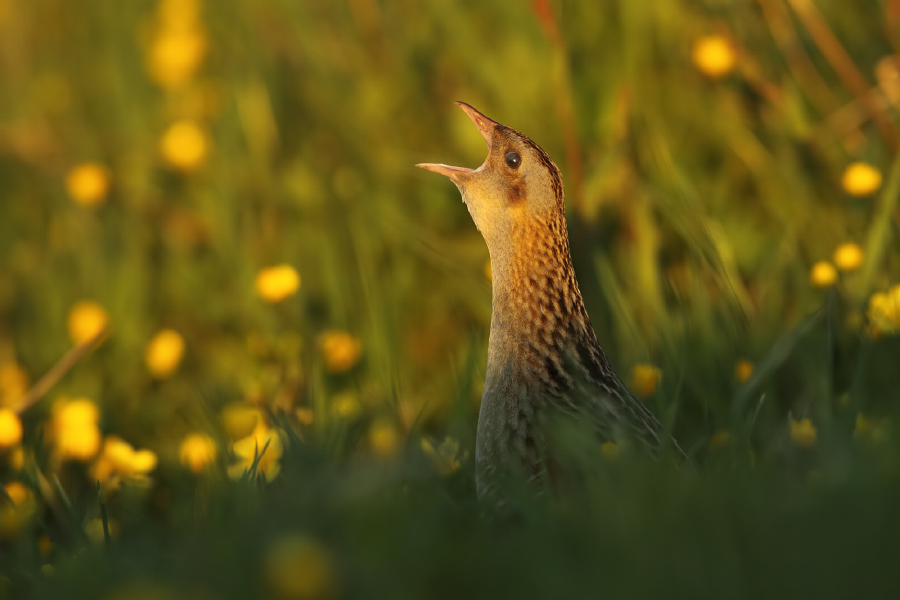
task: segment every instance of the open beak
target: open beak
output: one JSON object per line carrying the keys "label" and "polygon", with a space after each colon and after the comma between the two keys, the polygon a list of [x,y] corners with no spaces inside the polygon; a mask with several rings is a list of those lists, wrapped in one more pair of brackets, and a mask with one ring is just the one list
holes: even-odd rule
{"label": "open beak", "polygon": [[[466,113],[476,126],[484,139],[490,152],[492,145],[493,134],[496,127],[500,124],[487,117],[465,102],[457,101],[455,103]],[[441,164],[429,163],[421,163],[416,165],[420,168],[442,174],[454,180],[458,175],[466,173],[472,173],[480,170],[484,165],[476,169],[472,169]]]}

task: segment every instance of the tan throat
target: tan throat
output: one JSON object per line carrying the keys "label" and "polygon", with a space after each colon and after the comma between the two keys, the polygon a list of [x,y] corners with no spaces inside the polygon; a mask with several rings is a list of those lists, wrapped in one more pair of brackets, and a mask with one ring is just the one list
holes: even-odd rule
{"label": "tan throat", "polygon": [[527,223],[518,223],[511,229],[509,237],[501,247],[490,248],[493,272],[493,309],[489,353],[489,360],[499,365],[514,362],[526,368],[539,371],[554,368],[548,361],[564,371],[565,354],[580,345],[597,345],[572,266],[564,217],[558,215],[543,221],[536,219]]}

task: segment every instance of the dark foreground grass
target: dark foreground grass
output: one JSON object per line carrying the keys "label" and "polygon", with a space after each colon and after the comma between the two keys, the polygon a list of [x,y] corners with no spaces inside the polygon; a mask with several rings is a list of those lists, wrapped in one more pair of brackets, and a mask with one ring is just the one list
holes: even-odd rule
{"label": "dark foreground grass", "polygon": [[[57,599],[603,597],[898,598],[900,442],[892,426],[900,416],[900,160],[897,2],[819,0],[516,2],[93,0],[0,0],[0,493],[0,597]],[[596,331],[617,372],[638,390],[691,457],[691,465],[649,461],[624,447],[571,447],[591,473],[579,487],[540,497],[514,484],[502,511],[474,496],[473,444],[491,314],[487,250],[452,186],[412,167],[423,160],[473,166],[484,160],[484,143],[451,101],[463,100],[538,141],[564,172],[574,266]],[[84,341],[107,325],[98,344]]]}
{"label": "dark foreground grass", "polygon": [[[812,474],[788,469],[751,468],[743,451],[725,448],[721,468],[682,469],[621,458],[608,466],[577,498],[538,499],[526,494],[513,496],[513,508],[501,514],[474,500],[471,469],[465,469],[448,478],[435,478],[428,465],[412,459],[387,467],[371,464],[337,466],[300,444],[288,452],[282,477],[269,487],[213,481],[170,481],[121,521],[128,533],[108,546],[101,543],[82,547],[80,539],[61,541],[55,553],[53,575],[40,574],[43,561],[34,544],[23,544],[5,555],[4,571],[11,580],[9,597],[68,598],[233,598],[266,597],[280,579],[323,577],[319,588],[292,597],[412,598],[601,596],[619,598],[699,597],[767,598],[790,597],[845,598],[891,598],[900,584],[896,566],[900,525],[895,515],[900,493],[897,462],[878,459],[886,452],[848,448]],[[315,545],[313,555],[301,553],[285,563],[273,548],[292,535]],[[160,596],[137,595],[140,588],[156,589]]]}

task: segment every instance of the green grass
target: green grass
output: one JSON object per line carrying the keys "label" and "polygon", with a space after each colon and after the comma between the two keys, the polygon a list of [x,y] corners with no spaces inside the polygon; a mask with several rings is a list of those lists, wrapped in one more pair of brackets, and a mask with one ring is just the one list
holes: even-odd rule
{"label": "green grass", "polygon": [[[75,302],[93,299],[109,314],[109,337],[22,414],[24,466],[15,468],[16,449],[0,450],[0,484],[24,483],[35,509],[23,518],[0,499],[0,598],[497,597],[894,597],[896,590],[900,446],[890,426],[898,419],[900,336],[869,334],[868,298],[900,283],[898,105],[887,102],[872,115],[833,56],[838,43],[871,87],[900,36],[886,6],[815,1],[834,42],[813,34],[801,1],[537,3],[207,1],[193,20],[187,3],[100,0],[0,2],[0,368],[19,365],[33,386],[71,349],[66,320]],[[638,362],[658,365],[663,382],[647,400],[692,458],[692,468],[650,462],[625,450],[613,461],[588,453],[594,474],[578,492],[536,499],[525,488],[511,491],[513,510],[499,513],[475,499],[472,456],[491,314],[487,250],[452,184],[412,166],[420,161],[476,166],[484,159],[483,142],[452,101],[460,99],[535,139],[564,171],[574,264],[598,338],[624,380]],[[153,452],[160,461],[143,484],[103,482],[98,498],[95,462],[60,461],[55,454],[53,406],[64,397],[87,397],[99,406],[101,433]],[[228,477],[238,458],[221,415],[236,404],[255,407],[284,443],[283,457],[270,445],[257,465],[281,464],[274,481]],[[166,28],[191,32],[205,49],[177,85],[166,86],[149,66]],[[194,168],[176,169],[160,152],[160,141],[173,122],[195,122],[208,143],[205,159]],[[65,186],[70,169],[88,161],[104,165],[112,183],[104,204],[90,208],[73,201]],[[736,50],[736,67],[722,79],[705,76],[691,61],[694,42],[713,32],[727,37]],[[149,339],[166,327],[180,332],[187,350],[176,371],[163,379],[150,375],[143,356]],[[810,284],[810,268],[847,241],[864,249],[864,265],[825,289]],[[253,287],[261,268],[291,263],[302,279],[298,293],[275,305],[262,300]],[[220,451],[209,471],[193,476],[178,459],[181,442],[195,430],[210,434]],[[861,159],[885,176],[879,192],[857,199],[841,189],[843,169]],[[345,330],[361,343],[362,355],[348,370],[331,369],[321,336]],[[436,466],[421,440],[458,440],[459,452]],[[817,431],[811,448],[792,441],[791,419],[809,418]],[[14,405],[22,390],[0,376],[0,403]],[[733,374],[740,358],[755,363],[754,375],[742,384]],[[293,595],[277,588],[287,572],[301,582]],[[716,432],[728,432],[727,443],[709,445]]]}

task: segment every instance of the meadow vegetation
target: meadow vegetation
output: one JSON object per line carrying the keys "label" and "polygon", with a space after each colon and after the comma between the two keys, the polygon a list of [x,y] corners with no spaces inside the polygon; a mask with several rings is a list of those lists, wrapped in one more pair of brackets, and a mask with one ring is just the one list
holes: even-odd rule
{"label": "meadow vegetation", "polygon": [[[358,0],[335,2],[156,0],[0,0],[0,598],[172,599],[199,598],[677,597],[895,597],[900,587],[900,439],[893,427],[900,414],[900,2],[815,0],[428,2]],[[576,448],[594,474],[576,493],[535,498],[527,488],[510,490],[514,510],[500,513],[475,499],[473,454],[490,319],[490,266],[486,248],[452,184],[412,167],[420,161],[476,166],[484,159],[484,141],[452,101],[463,100],[534,139],[554,158],[565,176],[572,256],[593,325],[617,372],[659,416],[691,458],[691,467],[650,460],[626,445]]]}

